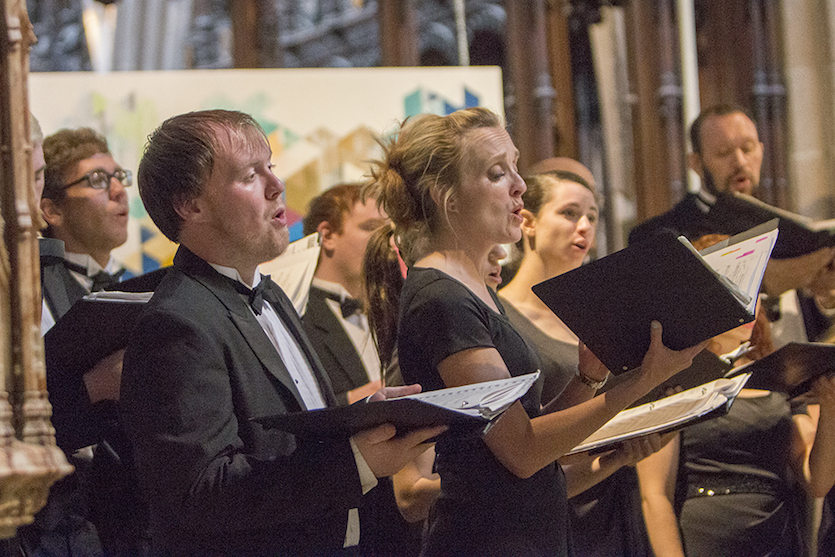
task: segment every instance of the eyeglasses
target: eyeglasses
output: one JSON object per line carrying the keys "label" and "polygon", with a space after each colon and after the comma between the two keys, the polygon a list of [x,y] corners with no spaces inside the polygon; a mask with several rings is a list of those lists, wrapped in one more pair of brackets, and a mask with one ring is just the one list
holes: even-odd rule
{"label": "eyeglasses", "polygon": [[99,190],[108,189],[113,178],[119,181],[124,187],[128,187],[132,185],[132,171],[119,169],[112,173],[109,173],[103,170],[95,170],[88,173],[79,179],[68,184],[64,185],[62,189],[66,189],[74,185],[80,184],[86,180],[89,187]]}

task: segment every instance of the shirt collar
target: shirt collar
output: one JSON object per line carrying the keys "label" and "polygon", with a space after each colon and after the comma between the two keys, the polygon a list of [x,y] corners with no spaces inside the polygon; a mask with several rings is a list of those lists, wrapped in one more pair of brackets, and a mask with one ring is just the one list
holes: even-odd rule
{"label": "shirt collar", "polygon": [[312,286],[339,296],[341,301],[353,298],[341,284],[328,281],[314,277],[312,280]]}
{"label": "shirt collar", "polygon": [[226,277],[239,282],[250,289],[254,288],[261,282],[261,277],[260,268],[256,268],[255,274],[253,278],[251,287],[243,280],[237,269],[216,264],[210,263],[208,264],[219,273]]}
{"label": "shirt collar", "polygon": [[65,252],[64,256],[66,260],[82,267],[86,269],[86,276],[91,277],[102,270],[112,274],[119,270],[120,266],[112,256],[110,258],[105,268],[102,268],[97,261],[88,254],[82,254],[69,252]]}

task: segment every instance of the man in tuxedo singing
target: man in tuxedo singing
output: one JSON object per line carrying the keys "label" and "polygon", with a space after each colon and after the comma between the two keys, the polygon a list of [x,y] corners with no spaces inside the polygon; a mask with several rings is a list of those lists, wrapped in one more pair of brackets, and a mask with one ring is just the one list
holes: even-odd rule
{"label": "man in tuxedo singing", "polygon": [[[688,159],[689,167],[701,177],[702,186],[697,192],[690,192],[669,211],[645,221],[634,228],[629,235],[629,243],[639,242],[663,230],[669,230],[693,240],[707,234],[736,234],[758,224],[741,216],[737,218],[716,217],[710,212],[718,197],[733,192],[753,195],[759,185],[763,160],[763,145],[759,139],[756,126],[746,110],[736,105],[719,104],[704,109],[692,124],[690,130],[692,150]],[[831,324],[835,306],[835,248],[823,248],[808,254],[786,259],[771,259],[763,279],[763,291],[770,296],[772,305],[779,301],[780,306],[791,305],[782,310],[784,320],[776,326],[775,335],[779,345],[792,340],[813,340]],[[782,313],[775,310],[773,319]]]}
{"label": "man in tuxedo singing", "polygon": [[360,192],[361,186],[357,184],[340,184],[330,188],[312,200],[303,223],[305,235],[319,232],[321,239],[321,250],[308,301],[302,320],[309,337],[328,374],[339,404],[353,403],[375,392],[381,385],[380,363],[363,308],[363,285],[362,264],[367,243],[372,233],[388,221],[378,208],[374,199],[361,199]]}
{"label": "man in tuxedo singing", "polygon": [[[373,232],[387,223],[388,219],[377,206],[375,198],[362,199],[360,184],[337,184],[312,200],[303,222],[305,235],[319,232],[321,240],[321,251],[302,321],[309,338],[329,377],[339,404],[352,404],[372,394],[382,386],[381,364],[364,309],[364,289],[362,268],[366,247]],[[375,490],[363,499],[359,512],[363,537],[358,548],[361,554],[418,554],[421,526],[406,523],[398,508],[390,478],[383,478]]]}
{"label": "man in tuxedo singing", "polygon": [[[250,116],[237,112],[217,110],[189,113],[168,119],[151,135],[138,170],[139,193],[152,220],[167,237],[180,244],[172,269],[165,275],[136,325],[125,355],[121,399],[122,421],[133,444],[141,485],[151,508],[153,552],[172,555],[232,554],[238,555],[321,554],[357,544],[360,534],[356,509],[364,493],[376,486],[376,477],[389,476],[426,448],[425,441],[439,433],[438,427],[396,437],[390,423],[345,439],[308,439],[265,428],[252,418],[326,407],[336,403],[330,383],[287,297],[257,266],[280,255],[288,245],[287,215],[282,195],[285,185],[274,175],[269,144],[262,129]],[[374,397],[415,392],[418,386],[378,393]]]}
{"label": "man in tuxedo singing", "polygon": [[129,211],[127,189],[132,183],[132,174],[116,162],[109,151],[106,139],[91,128],[61,130],[45,139],[43,145],[45,163],[44,186],[40,207],[47,226],[43,232],[43,237],[63,241],[63,254],[59,243],[49,242],[56,249],[41,249],[43,293],[47,311],[42,315],[42,329],[45,333],[69,308],[76,301],[92,291],[101,290],[118,282],[125,271],[111,255],[112,251],[126,242]]}
{"label": "man in tuxedo singing", "polygon": [[[131,498],[130,475],[122,465],[118,453],[121,437],[116,426],[115,402],[118,398],[122,360],[121,351],[106,357],[83,375],[65,373],[61,366],[63,354],[55,354],[47,343],[45,356],[48,388],[57,443],[77,471],[53,485],[46,507],[36,516],[34,524],[20,529],[18,539],[24,554],[87,555],[137,553],[142,542],[144,525],[131,519],[138,502]],[[36,195],[46,227],[39,242],[43,299],[41,329],[44,334],[83,296],[119,282],[124,270],[110,253],[127,240],[128,202],[126,188],[132,184],[131,172],[122,168],[111,155],[105,138],[90,128],[64,129],[44,139],[37,121],[32,118],[33,166],[36,179]]]}

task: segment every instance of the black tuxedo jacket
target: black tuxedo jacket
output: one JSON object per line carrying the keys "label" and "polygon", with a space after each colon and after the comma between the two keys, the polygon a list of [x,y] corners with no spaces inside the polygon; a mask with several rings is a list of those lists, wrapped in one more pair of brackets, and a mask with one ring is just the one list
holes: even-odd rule
{"label": "black tuxedo jacket", "polygon": [[[683,199],[667,212],[652,218],[638,225],[629,234],[629,244],[639,242],[663,230],[671,231],[677,235],[684,235],[689,241],[694,241],[705,235],[718,234],[734,235],[745,231],[761,223],[747,215],[738,215],[733,218],[727,218],[727,211],[724,216],[708,210],[704,201],[700,200],[698,194],[688,193]],[[729,193],[719,193],[718,196],[729,196]]]}
{"label": "black tuxedo jacket", "polygon": [[[285,433],[264,428],[250,418],[303,409],[300,396],[279,355],[232,283],[184,247],[179,248],[173,267],[162,280],[137,325],[125,355],[120,405],[124,425],[133,444],[141,484],[150,504],[155,553],[262,555],[318,553],[342,547],[349,509],[358,506],[362,489],[349,440],[326,442],[303,441]],[[329,405],[335,403],[330,385],[290,303],[279,287],[272,287],[273,305],[304,353]]]}
{"label": "black tuxedo jacket", "polygon": [[327,305],[327,299],[321,288],[311,287],[307,306],[302,321],[309,338],[328,375],[339,404],[347,404],[347,392],[369,383],[369,377],[362,360],[351,340],[338,319]]}
{"label": "black tuxedo jacket", "polygon": [[706,234],[723,233],[725,227],[722,223],[714,222],[709,216],[708,212],[701,207],[698,195],[688,193],[683,199],[667,212],[656,216],[636,226],[629,234],[629,244],[640,242],[664,230],[671,231],[677,235],[683,235],[692,241]]}
{"label": "black tuxedo jacket", "polygon": [[42,295],[52,315],[56,322],[65,314],[76,301],[90,293],[75,278],[65,264],[65,249],[63,241],[51,238],[39,238],[39,247]]}
{"label": "black tuxedo jacket", "polygon": [[[56,431],[56,442],[68,455],[79,448],[97,443],[101,437],[102,431],[100,426],[102,422],[90,402],[81,376],[62,373],[61,365],[61,354],[46,353],[46,374],[49,399],[53,409],[52,421]],[[74,303],[89,293],[78,281],[64,264],[64,242],[50,238],[40,238],[39,242],[42,294],[48,308],[56,322],[67,312]]]}

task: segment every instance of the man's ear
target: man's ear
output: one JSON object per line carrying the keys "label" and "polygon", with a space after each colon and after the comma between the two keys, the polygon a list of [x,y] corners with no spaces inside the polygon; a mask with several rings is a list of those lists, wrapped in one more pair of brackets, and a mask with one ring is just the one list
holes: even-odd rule
{"label": "man's ear", "polygon": [[179,199],[174,201],[174,210],[183,221],[184,223],[195,222],[199,222],[206,214],[200,198],[195,197],[187,199]]}
{"label": "man's ear", "polygon": [[338,233],[328,221],[322,221],[317,227],[317,231],[320,235],[322,251],[328,254],[332,254],[335,248],[335,237]]}
{"label": "man's ear", "polygon": [[701,178],[704,178],[704,171],[703,166],[700,155],[694,152],[688,153],[688,167],[692,170],[696,172]]}
{"label": "man's ear", "polygon": [[40,202],[40,209],[44,219],[50,227],[61,226],[63,222],[63,215],[59,204],[52,199],[48,198],[42,198]]}

